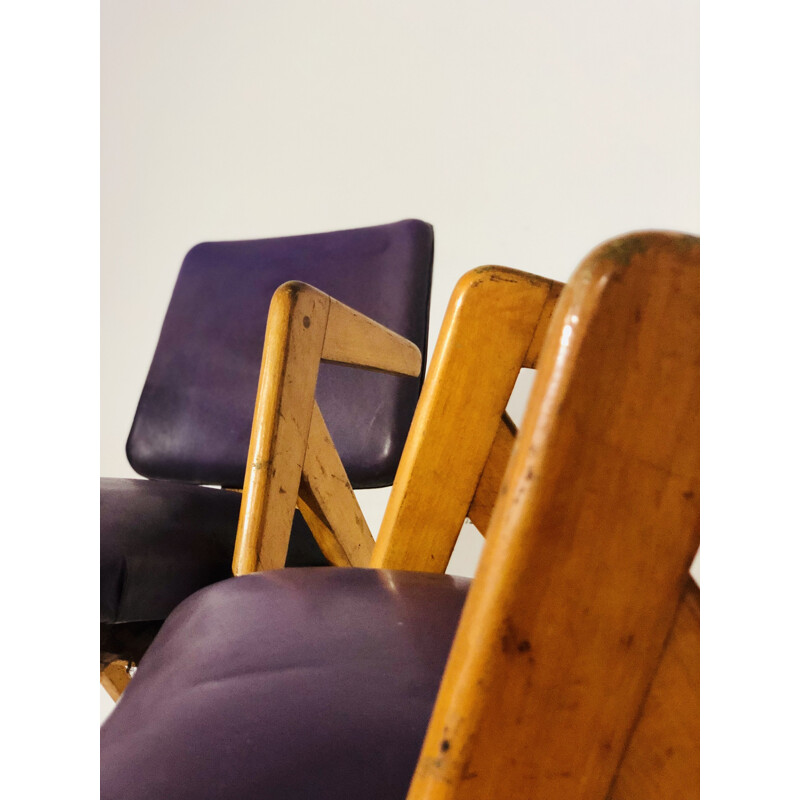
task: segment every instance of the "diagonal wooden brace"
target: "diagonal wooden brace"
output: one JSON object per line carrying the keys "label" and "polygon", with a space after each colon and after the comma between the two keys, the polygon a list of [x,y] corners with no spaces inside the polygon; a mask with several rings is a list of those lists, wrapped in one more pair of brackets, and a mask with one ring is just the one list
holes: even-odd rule
{"label": "diagonal wooden brace", "polygon": [[293,517],[301,493],[300,507],[323,551],[336,564],[367,565],[373,540],[314,399],[320,360],[415,377],[421,370],[421,353],[413,343],[307,284],[294,281],[282,285],[273,296],[269,312],[233,564],[235,576],[284,566]]}

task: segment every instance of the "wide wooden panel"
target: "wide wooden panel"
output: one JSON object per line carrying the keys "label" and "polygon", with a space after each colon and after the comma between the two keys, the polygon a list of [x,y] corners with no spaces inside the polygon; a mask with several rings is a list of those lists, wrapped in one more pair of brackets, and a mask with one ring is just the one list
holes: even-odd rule
{"label": "wide wooden panel", "polygon": [[612,800],[689,800],[700,797],[700,590],[689,577],[662,657],[610,794]]}
{"label": "wide wooden panel", "polygon": [[608,796],[662,655],[698,544],[699,494],[699,242],[690,236],[644,234],[623,238],[600,247],[581,266],[559,300],[540,362],[540,370],[488,533],[486,547],[462,617],[409,796],[412,800],[555,797],[603,800]]}

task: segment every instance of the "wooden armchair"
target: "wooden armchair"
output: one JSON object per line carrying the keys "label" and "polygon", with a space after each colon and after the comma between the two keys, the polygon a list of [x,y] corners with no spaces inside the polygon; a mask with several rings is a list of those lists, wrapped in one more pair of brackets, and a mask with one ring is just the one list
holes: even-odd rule
{"label": "wooden armchair", "polygon": [[[268,309],[275,290],[290,279],[309,282],[408,338],[397,372],[403,372],[413,360],[418,379],[330,366],[319,361],[366,357],[371,368],[393,360],[399,339],[359,315],[304,293],[297,303],[309,302],[309,329],[303,328],[304,314],[294,321],[303,335],[292,333],[291,343],[307,348],[308,364],[279,367],[260,380],[262,397],[271,380],[302,378],[306,392],[288,392],[300,404],[279,409],[307,431],[315,394],[354,486],[359,489],[391,485],[422,384],[417,348],[426,349],[433,252],[433,227],[417,219],[365,228],[277,238],[203,243],[192,248],[183,260],[128,439],[127,452],[130,465],[146,479],[100,479],[100,680],[115,700],[127,685],[131,666],[139,661],[172,609],[198,589],[230,577],[248,455]],[[282,521],[273,538],[284,559],[279,565],[307,567],[347,562],[334,541],[325,540],[326,558],[300,513]],[[275,330],[290,302],[282,292],[283,304],[273,313],[272,334],[278,349],[285,344]],[[341,335],[364,344],[356,354],[336,344]],[[377,365],[368,355],[372,347],[381,348]],[[362,523],[360,543],[372,545]],[[322,337],[325,352],[311,352]],[[317,491],[325,486],[311,474]],[[366,546],[360,557],[368,562]],[[314,497],[311,487],[303,497]]]}
{"label": "wooden armchair", "polygon": [[411,342],[311,286],[293,280],[277,288],[270,305],[233,562],[234,576],[284,566],[295,511],[298,506],[324,555],[336,566],[367,566],[375,544],[314,396],[320,361],[343,364],[400,375],[419,376],[422,365],[421,351]]}
{"label": "wooden armchair", "polygon": [[[699,796],[699,591],[687,573],[699,541],[699,240],[676,234],[632,234],[602,245],[584,261],[566,287],[512,270],[488,267],[467,274],[456,289],[432,361],[369,569],[271,571],[218,584],[188,599],[167,621],[131,687],[103,729],[103,796],[237,797],[422,798],[682,798]],[[442,574],[466,514],[488,535],[472,586]],[[519,435],[504,412],[518,369],[536,365],[538,373]],[[236,554],[246,564],[269,563],[257,536],[243,537],[241,528]],[[254,467],[252,508],[273,492],[269,467],[262,490]],[[283,613],[266,621],[261,610],[268,606]],[[321,509],[330,529],[334,514]]]}

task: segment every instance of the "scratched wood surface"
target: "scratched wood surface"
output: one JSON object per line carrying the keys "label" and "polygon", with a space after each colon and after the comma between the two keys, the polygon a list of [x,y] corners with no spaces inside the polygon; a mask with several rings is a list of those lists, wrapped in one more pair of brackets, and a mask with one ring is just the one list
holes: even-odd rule
{"label": "scratched wood surface", "polygon": [[686,800],[700,797],[700,591],[693,579],[689,577],[664,651],[634,731],[625,752],[609,796],[615,800]]}
{"label": "scratched wood surface", "polygon": [[323,553],[336,566],[367,567],[374,545],[374,540],[318,406],[315,402],[313,410],[306,455],[304,460],[300,487],[301,509]]}
{"label": "scratched wood surface", "polygon": [[307,284],[294,281],[277,288],[270,305],[233,562],[235,576],[284,566],[294,511],[299,506],[322,550],[335,564],[366,566],[374,543],[314,398],[320,360],[416,377],[421,369],[421,353],[413,343]]}
{"label": "scratched wood surface", "polygon": [[269,308],[261,370],[259,379],[233,563],[233,574],[238,575],[284,566],[311,421],[317,377],[327,324],[330,299],[321,293],[307,290],[304,284],[292,282],[279,287],[274,294]]}
{"label": "scratched wood surface", "polygon": [[468,517],[481,533],[485,535],[494,509],[505,472],[509,462],[517,431],[516,426],[505,412],[498,425],[489,453],[481,471],[477,485],[468,510]]}
{"label": "scratched wood surface", "polygon": [[[699,637],[700,629],[699,612],[700,596],[699,589],[692,579],[688,578],[672,630],[635,731],[627,747],[610,796],[614,800],[661,800],[699,797]],[[516,430],[513,422],[504,414],[498,428],[468,512],[469,518],[482,533],[487,532],[492,512],[496,504],[503,477],[514,446]]]}
{"label": "scratched wood surface", "polygon": [[698,626],[684,595],[689,565],[698,545],[699,241],[690,236],[652,233],[624,237],[601,246],[586,259],[563,292],[547,334],[538,375],[487,536],[487,545],[462,616],[409,795],[410,800],[543,797],[606,798],[614,785],[615,797],[696,797],[694,761],[670,773],[651,752],[672,735],[695,747],[692,694],[677,717],[665,722],[664,700],[694,682],[691,642]]}
{"label": "scratched wood surface", "polygon": [[444,573],[463,523],[468,512],[519,371],[531,359],[530,352],[542,326],[546,326],[562,284],[515,270],[492,266],[475,269],[461,278],[453,292],[406,442],[371,561],[373,567]]}

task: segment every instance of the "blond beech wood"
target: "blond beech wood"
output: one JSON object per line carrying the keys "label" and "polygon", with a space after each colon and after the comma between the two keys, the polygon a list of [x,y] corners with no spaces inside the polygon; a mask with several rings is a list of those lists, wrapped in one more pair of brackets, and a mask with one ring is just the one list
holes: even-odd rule
{"label": "blond beech wood", "polygon": [[[467,514],[470,520],[482,534],[486,533],[497,498],[505,471],[509,461],[517,432],[516,426],[507,413],[503,413]],[[534,334],[522,365],[527,368],[536,368],[538,359],[555,306],[563,288],[563,284],[553,281],[537,322]]]}
{"label": "blond beech wood", "polygon": [[336,534],[329,523],[307,483],[301,478],[300,486],[298,491],[297,506],[326,559],[334,566],[348,566],[348,556],[338,541]]}
{"label": "blond beech wood", "polygon": [[[699,694],[700,592],[693,579],[688,576],[687,585],[680,602],[675,623],[668,639],[640,718],[625,753],[610,796],[614,800],[662,800],[669,797],[684,798],[699,797]],[[496,503],[504,473],[512,452],[516,431],[514,423],[504,414],[469,510],[470,519],[482,533],[486,532],[491,515]]]}
{"label": "blond beech wood", "polygon": [[127,662],[120,660],[109,663],[104,669],[101,669],[100,678],[101,684],[113,701],[117,702],[127,686],[131,679],[127,671]]}
{"label": "blond beech wood", "polygon": [[664,649],[684,587],[689,565],[698,545],[699,243],[694,237],[643,233],[606,244],[587,257],[561,296],[545,341],[538,376],[487,535],[486,547],[461,619],[409,794],[410,800],[549,797],[606,798],[625,753],[626,773],[620,773],[619,791],[646,784],[643,775],[653,768],[636,759],[638,722],[652,718],[651,731],[663,724],[663,715],[645,703],[662,655],[672,657],[673,646]]}
{"label": "blond beech wood", "polygon": [[[641,716],[626,750],[610,796],[614,800],[662,800],[669,797],[682,798],[699,797],[699,698],[700,592],[690,576],[676,615],[676,620],[669,637]],[[469,518],[483,534],[487,531],[490,518],[496,503],[503,476],[513,448],[516,429],[513,422],[504,414],[469,510]]]}
{"label": "blond beech wood", "polygon": [[284,566],[312,415],[316,382],[326,329],[330,301],[328,297],[297,282],[291,282],[280,286],[273,296],[269,310],[261,368],[233,561],[234,575],[247,574],[258,570],[279,568]]}
{"label": "blond beech wood", "polygon": [[482,267],[463,275],[453,293],[409,433],[371,561],[372,567],[440,572],[444,571],[471,503],[516,378],[528,355],[551,294],[561,286],[555,282],[504,267]]}
{"label": "blond beech wood", "polygon": [[284,566],[294,512],[298,503],[323,551],[336,564],[366,565],[373,541],[319,411],[315,409],[314,395],[320,360],[407,375],[419,375],[422,357],[414,344],[308,285],[294,281],[277,288],[270,306],[233,562],[234,575]]}
{"label": "blond beech wood", "polygon": [[508,415],[504,412],[499,423],[485,464],[482,471],[473,497],[469,507],[468,514],[469,519],[484,536],[488,529],[490,520],[514,444],[517,431],[515,425]]}
{"label": "blond beech wood", "polygon": [[563,283],[553,280],[543,307],[538,317],[536,327],[522,366],[536,369],[538,362],[557,302],[564,287]]}
{"label": "blond beech wood", "polygon": [[347,364],[401,375],[418,376],[421,369],[421,354],[416,345],[357,311],[331,298],[322,358],[328,362]]}
{"label": "blond beech wood", "polygon": [[668,798],[696,798],[700,796],[700,718],[699,714],[700,660],[700,591],[690,576],[662,657],[636,727],[624,755],[610,795],[613,800],[664,800]]}
{"label": "blond beech wood", "polygon": [[308,441],[308,448],[302,470],[301,493],[305,505],[313,516],[314,526],[309,525],[323,552],[334,565],[344,566],[367,567],[374,545],[374,541],[319,408],[315,402],[313,409]]}

